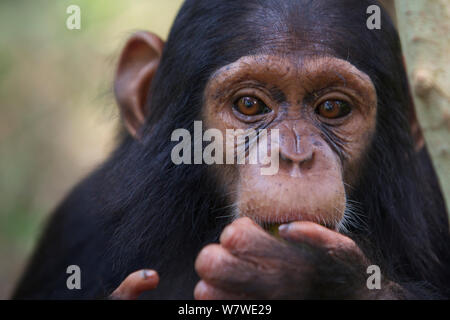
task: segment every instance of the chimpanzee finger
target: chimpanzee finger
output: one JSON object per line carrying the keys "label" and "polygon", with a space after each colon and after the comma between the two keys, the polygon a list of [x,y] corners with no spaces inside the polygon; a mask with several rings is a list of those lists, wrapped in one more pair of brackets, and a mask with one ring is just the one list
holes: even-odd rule
{"label": "chimpanzee finger", "polygon": [[127,277],[111,295],[110,298],[120,300],[134,300],[138,298],[143,292],[151,290],[156,288],[159,282],[159,277],[156,271],[152,270],[143,269],[130,274]]}
{"label": "chimpanzee finger", "polygon": [[228,249],[232,254],[246,260],[254,262],[254,258],[264,257],[269,259],[274,258],[281,258],[285,255],[286,245],[281,242],[269,234],[252,220],[249,218],[245,217],[236,220],[230,225],[225,228],[220,237],[220,242],[224,248]]}
{"label": "chimpanzee finger", "polygon": [[260,276],[264,277],[263,272],[258,272],[261,270],[256,270],[256,267],[248,262],[235,256],[219,244],[211,244],[202,249],[195,262],[195,268],[200,278],[212,286],[217,287],[230,292],[253,290],[253,285],[249,284],[252,282],[264,282],[264,279],[259,280]]}
{"label": "chimpanzee finger", "polygon": [[209,284],[204,281],[200,281],[196,286],[194,290],[194,298],[197,300],[242,300],[248,298],[246,295],[240,293],[234,292],[229,292],[222,289]]}
{"label": "chimpanzee finger", "polygon": [[358,250],[358,248],[353,240],[345,236],[320,225],[309,221],[299,221],[279,226],[279,236],[286,240],[297,243],[305,243],[311,246],[324,248],[326,250]]}

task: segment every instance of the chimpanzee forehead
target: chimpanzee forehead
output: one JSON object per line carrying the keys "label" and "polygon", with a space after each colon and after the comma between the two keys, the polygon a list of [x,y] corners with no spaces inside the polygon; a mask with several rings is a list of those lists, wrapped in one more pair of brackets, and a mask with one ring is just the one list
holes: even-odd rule
{"label": "chimpanzee forehead", "polygon": [[351,84],[358,84],[373,88],[373,84],[369,76],[365,73],[357,68],[349,62],[332,56],[308,55],[268,55],[262,54],[242,57],[236,61],[221,68],[212,74],[208,84],[219,83],[223,83],[227,81],[240,81],[253,78],[266,78],[273,82],[279,82],[297,80],[302,83],[313,82],[324,82],[325,80],[335,82],[339,82],[344,86]]}

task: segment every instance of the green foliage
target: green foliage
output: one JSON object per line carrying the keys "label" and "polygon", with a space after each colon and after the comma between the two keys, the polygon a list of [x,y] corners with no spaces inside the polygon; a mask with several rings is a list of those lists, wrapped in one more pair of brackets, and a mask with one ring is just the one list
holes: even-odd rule
{"label": "green foliage", "polygon": [[[27,1],[1,0],[0,5],[0,213],[0,298],[6,298],[41,230],[45,218],[70,189],[73,185],[103,160],[113,146],[118,116],[111,88],[115,64],[120,48],[129,34],[138,29],[150,30],[165,38],[182,0],[135,0],[131,2],[122,0],[39,0]],[[66,7],[75,4],[81,8],[81,30],[67,30],[66,25]]]}

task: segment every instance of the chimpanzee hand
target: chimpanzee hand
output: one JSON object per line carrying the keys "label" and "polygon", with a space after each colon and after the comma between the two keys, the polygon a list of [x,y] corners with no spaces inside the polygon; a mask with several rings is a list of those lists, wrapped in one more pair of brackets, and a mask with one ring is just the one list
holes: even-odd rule
{"label": "chimpanzee hand", "polygon": [[156,271],[144,269],[135,272],[129,275],[111,295],[110,298],[116,300],[134,300],[138,298],[143,292],[155,289],[159,282],[159,277]]}
{"label": "chimpanzee hand", "polygon": [[241,218],[226,227],[221,236],[220,243],[206,246],[200,253],[195,264],[196,270],[202,280],[197,285],[194,292],[195,299],[273,299],[340,298],[346,299],[397,298],[394,291],[401,291],[399,286],[389,281],[383,281],[381,290],[369,290],[366,285],[367,275],[366,270],[369,263],[354,241],[349,238],[315,223],[309,222],[294,222],[280,228],[280,236],[287,241],[280,241],[266,232],[249,218]]}

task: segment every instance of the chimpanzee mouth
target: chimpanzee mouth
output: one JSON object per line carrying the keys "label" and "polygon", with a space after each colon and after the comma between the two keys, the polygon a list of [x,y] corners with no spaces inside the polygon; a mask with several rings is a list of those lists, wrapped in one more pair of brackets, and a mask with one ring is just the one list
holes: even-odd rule
{"label": "chimpanzee mouth", "polygon": [[264,223],[262,226],[264,230],[265,230],[270,234],[273,236],[278,237],[279,237],[279,226],[282,224],[274,223]]}

